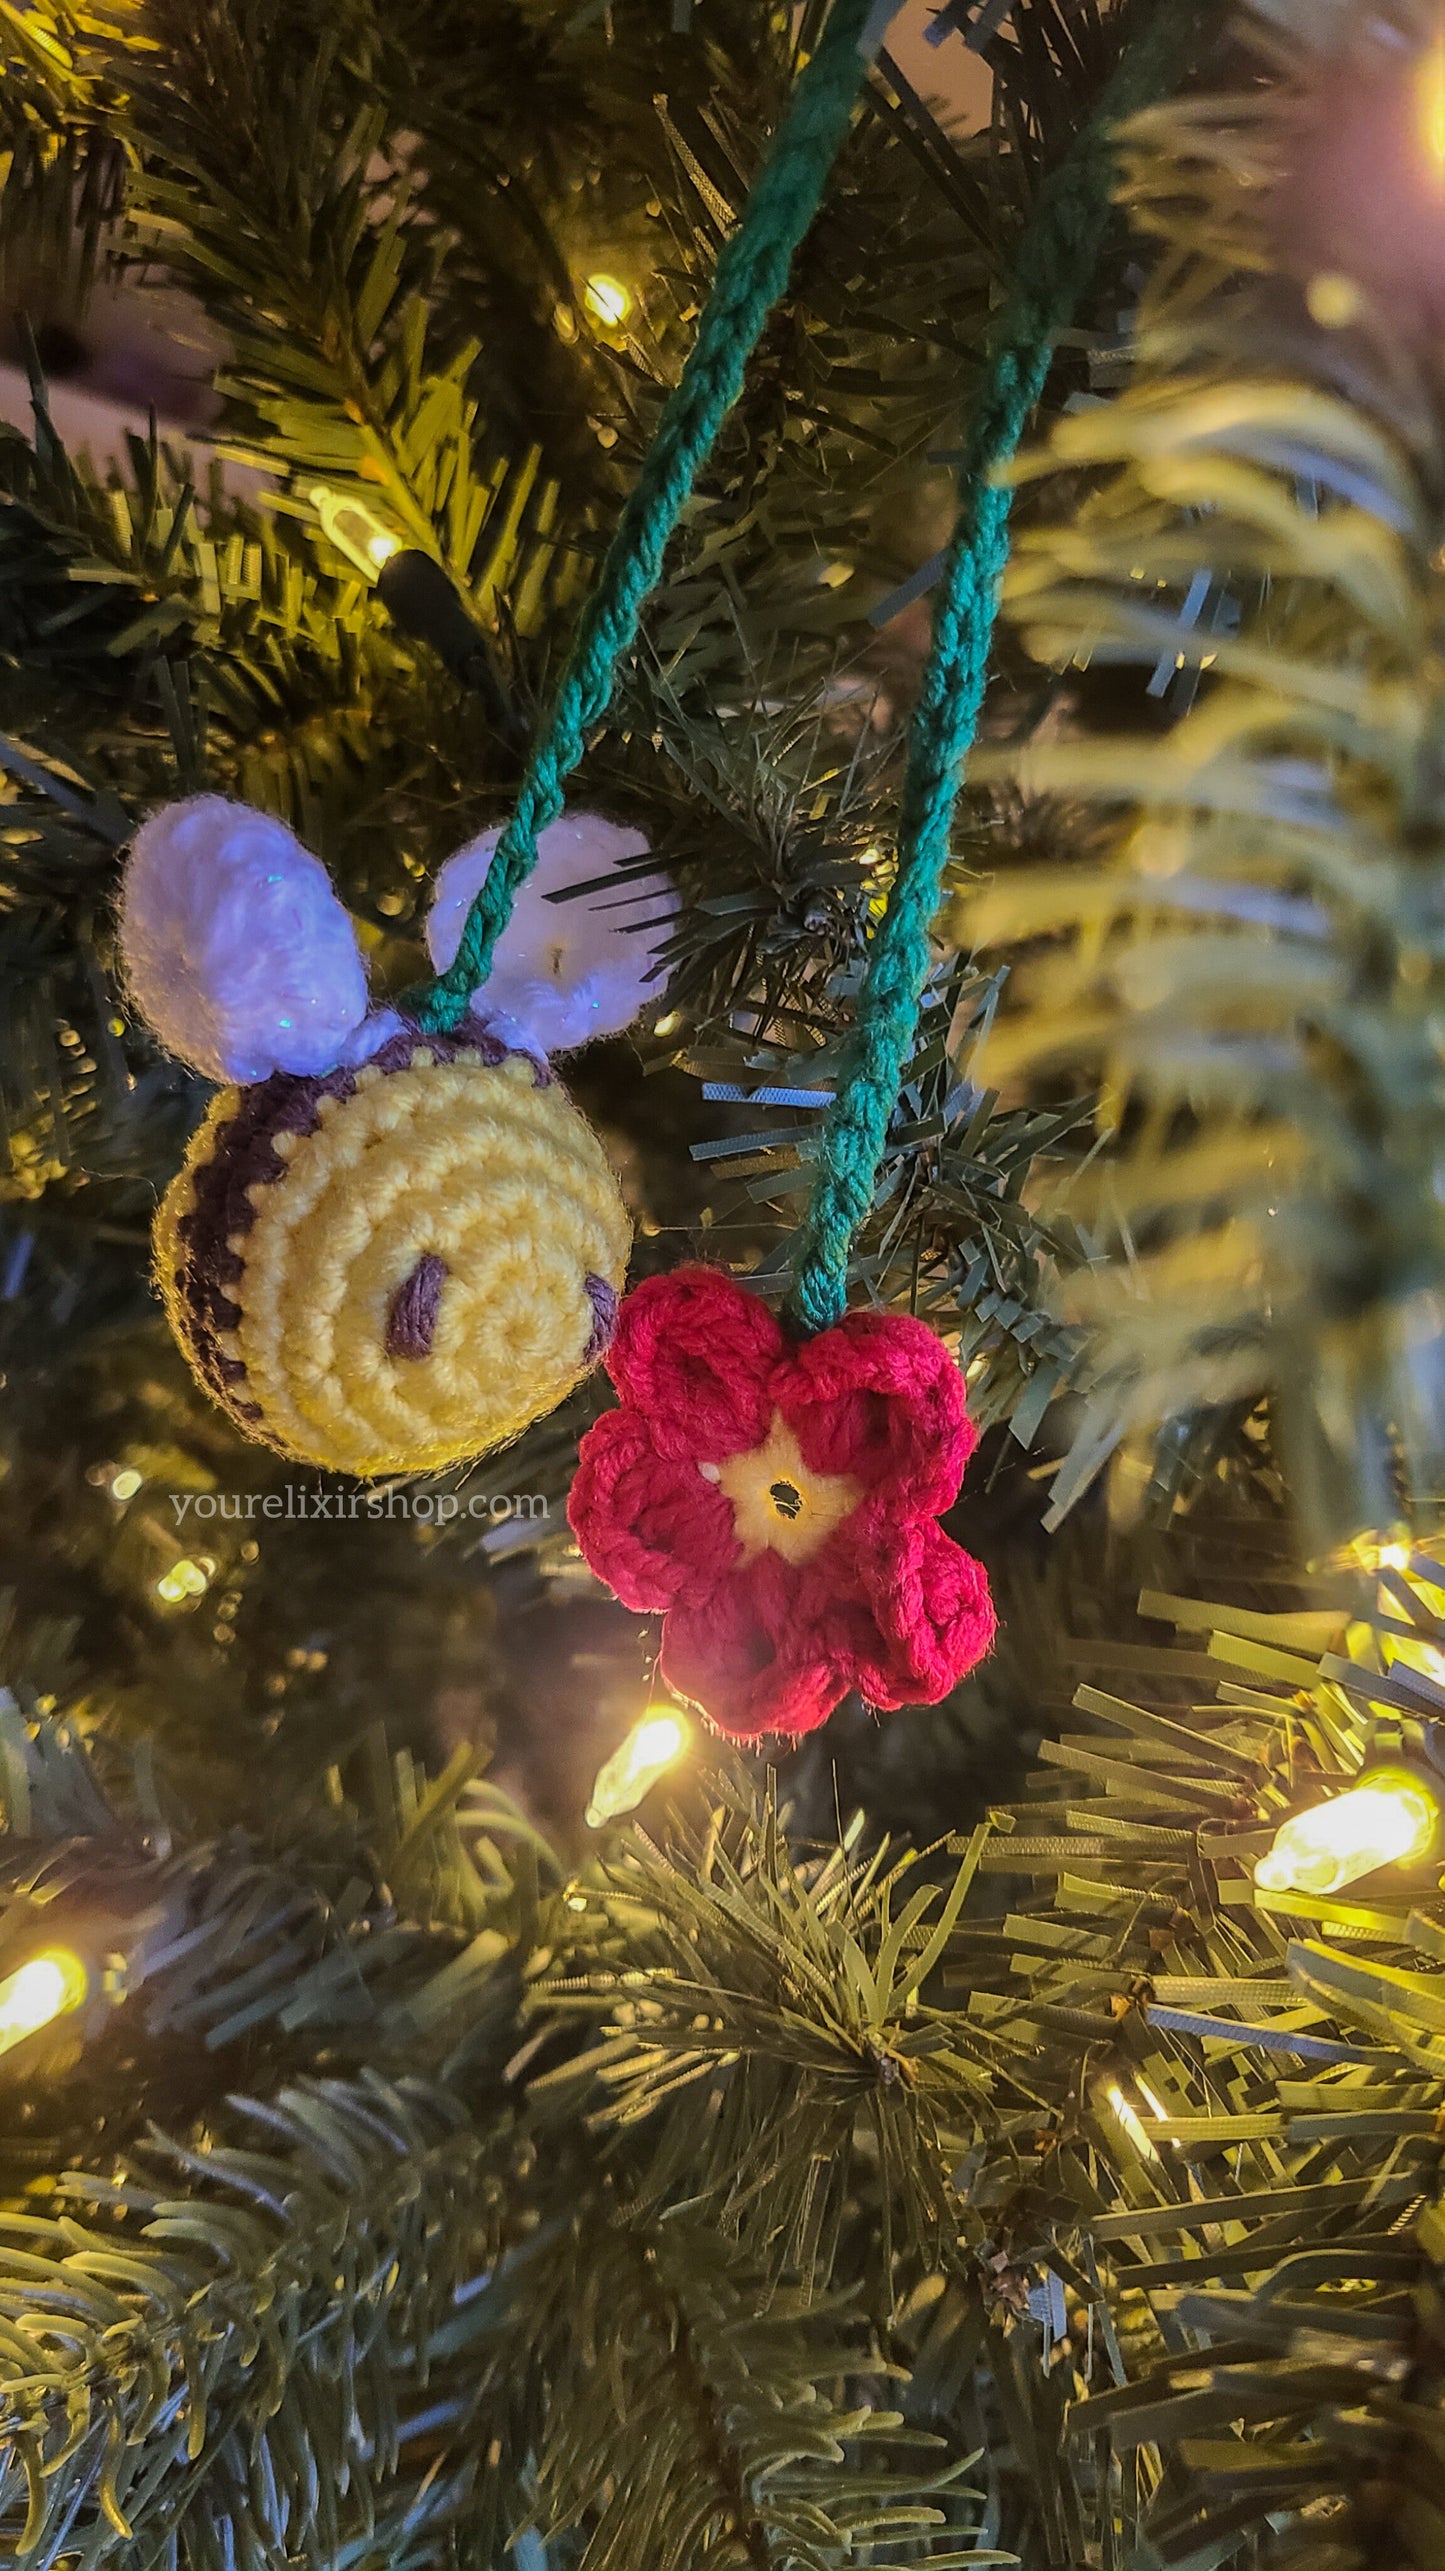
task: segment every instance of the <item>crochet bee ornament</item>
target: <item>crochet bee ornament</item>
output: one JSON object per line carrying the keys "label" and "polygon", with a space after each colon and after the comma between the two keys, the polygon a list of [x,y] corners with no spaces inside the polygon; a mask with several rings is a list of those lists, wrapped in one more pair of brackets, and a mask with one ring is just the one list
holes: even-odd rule
{"label": "crochet bee ornament", "polygon": [[[609,1344],[629,1253],[631,1224],[600,1144],[553,1074],[529,1021],[602,1033],[636,1013],[657,938],[617,936],[600,997],[594,936],[571,929],[542,953],[497,947],[507,1006],[494,1026],[480,997],[450,1033],[428,1033],[393,1009],[372,1007],[351,923],[320,864],[279,820],[215,796],[167,806],[139,830],[122,890],[121,950],[134,997],[168,1048],[222,1085],[159,1209],[155,1230],[156,1281],[179,1341],[201,1383],[247,1435],[302,1461],[363,1476],[447,1467],[495,1448],[554,1407]],[[591,816],[570,816],[543,835],[538,876],[561,886],[646,849],[643,841]],[[594,989],[579,1018],[556,979],[591,966]],[[492,845],[481,841],[451,862],[479,881]]]}

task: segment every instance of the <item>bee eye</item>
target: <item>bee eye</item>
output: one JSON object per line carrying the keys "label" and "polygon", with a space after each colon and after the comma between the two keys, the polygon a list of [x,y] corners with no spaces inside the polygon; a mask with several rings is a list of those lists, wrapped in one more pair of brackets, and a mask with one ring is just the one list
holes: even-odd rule
{"label": "bee eye", "polygon": [[506,1443],[570,1391],[612,1339],[630,1235],[627,1212],[599,1142],[542,1064],[477,1027],[435,1038],[401,1025],[354,1068],[220,1091],[157,1215],[156,1272],[172,1323],[199,1379],[245,1433],[302,1460],[367,1477],[451,1469]]}
{"label": "bee eye", "polygon": [[436,1252],[424,1252],[391,1298],[384,1345],[387,1356],[421,1361],[430,1355],[440,1313],[442,1289],[449,1272],[445,1261]]}

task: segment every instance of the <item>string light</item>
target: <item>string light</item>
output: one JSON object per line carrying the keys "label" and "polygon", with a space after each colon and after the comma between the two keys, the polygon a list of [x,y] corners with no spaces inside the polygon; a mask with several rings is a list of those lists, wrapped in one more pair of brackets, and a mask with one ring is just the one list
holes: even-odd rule
{"label": "string light", "polygon": [[67,1949],[55,1948],[36,1954],[0,1981],[0,2056],[57,2018],[79,2006],[88,1993],[89,1975],[79,1956]]}
{"label": "string light", "polygon": [[1348,1646],[1351,1657],[1366,1667],[1377,1666],[1377,1652],[1387,1670],[1398,1665],[1428,1679],[1433,1686],[1445,1693],[1445,1654],[1425,1630],[1403,1630],[1400,1616],[1411,1612],[1400,1585],[1425,1613],[1419,1623],[1445,1628],[1445,1587],[1424,1577],[1424,1567],[1437,1568],[1428,1552],[1418,1550],[1420,1542],[1360,1537],[1347,1550],[1347,1559],[1368,1571],[1396,1574],[1394,1584],[1380,1583],[1375,1600],[1379,1618],[1375,1627],[1364,1621],[1349,1627]]}
{"label": "string light", "polygon": [[1312,319],[1322,328],[1337,329],[1348,327],[1363,311],[1366,299],[1362,290],[1354,279],[1338,271],[1320,271],[1308,281],[1305,291],[1306,305]]}
{"label": "string light", "polygon": [[1421,131],[1437,185],[1445,189],[1445,34],[1441,34],[1424,58],[1420,91]]}
{"label": "string light", "polygon": [[583,294],[584,304],[591,317],[607,329],[618,329],[626,319],[632,307],[632,296],[623,282],[610,273],[600,272],[586,278]]}
{"label": "string light", "polygon": [[365,578],[374,581],[389,560],[402,549],[402,539],[382,524],[354,495],[338,493],[320,482],[310,487],[308,496],[329,539]]}
{"label": "string light", "polygon": [[1117,2083],[1111,2083],[1105,2091],[1106,2100],[1121,2128],[1142,2157],[1157,2161],[1160,2157],[1157,2147],[1137,2111]]}
{"label": "string light", "polygon": [[1269,1851],[1255,1864],[1254,1881],[1261,1890],[1328,1895],[1387,1864],[1409,1864],[1430,1855],[1439,1834],[1442,1805],[1423,1777],[1404,1769],[1380,1769],[1369,1775],[1357,1786],[1304,1813],[1283,1822]]}
{"label": "string light", "polygon": [[1384,1542],[1376,1534],[1361,1534],[1342,1548],[1339,1560],[1344,1567],[1375,1571],[1386,1569],[1402,1572],[1409,1570],[1413,1557],[1413,1548],[1410,1543],[1396,1539]]}
{"label": "string light", "polygon": [[125,1503],[135,1496],[141,1487],[143,1477],[139,1471],[129,1466],[115,1473],[110,1483],[109,1496],[114,1502]]}
{"label": "string light", "polygon": [[597,1774],[585,1815],[588,1828],[596,1829],[636,1808],[656,1781],[682,1754],[690,1743],[691,1728],[685,1717],[672,1705],[651,1705]]}
{"label": "string light", "polygon": [[157,1594],[170,1605],[204,1595],[215,1567],[213,1562],[199,1562],[182,1557],[156,1583]]}

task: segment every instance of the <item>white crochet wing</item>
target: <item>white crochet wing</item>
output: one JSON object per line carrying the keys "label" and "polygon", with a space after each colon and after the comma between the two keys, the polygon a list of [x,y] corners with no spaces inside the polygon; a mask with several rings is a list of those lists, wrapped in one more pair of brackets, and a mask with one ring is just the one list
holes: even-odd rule
{"label": "white crochet wing", "polygon": [[[568,1051],[602,1035],[621,1032],[664,987],[657,963],[678,908],[677,894],[665,873],[616,875],[623,861],[646,855],[649,844],[642,834],[586,812],[564,814],[540,834],[537,866],[518,892],[510,920],[495,949],[491,972],[476,1001],[477,1012],[504,1041],[541,1054]],[[501,834],[492,829],[450,858],[439,874],[426,932],[430,955],[440,971],[452,962],[471,903],[484,880]]]}
{"label": "white crochet wing", "polygon": [[317,1075],[337,1066],[368,1009],[366,975],[351,921],[321,864],[280,820],[213,794],[162,807],[137,832],[121,894],[120,935],[125,970],[137,1004],[170,1050],[213,1079],[254,1082],[277,1070]]}

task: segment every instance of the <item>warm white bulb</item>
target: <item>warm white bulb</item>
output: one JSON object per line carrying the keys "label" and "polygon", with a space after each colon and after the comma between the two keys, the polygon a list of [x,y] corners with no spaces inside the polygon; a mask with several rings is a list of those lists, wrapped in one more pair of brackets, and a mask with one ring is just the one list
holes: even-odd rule
{"label": "warm white bulb", "polygon": [[0,1981],[0,2055],[8,2051],[67,2011],[77,2006],[86,1994],[89,1979],[80,1958],[67,1950],[50,1950],[33,1957]]}
{"label": "warm white bulb", "polygon": [[338,493],[322,483],[311,486],[308,495],[327,537],[365,578],[374,580],[387,561],[401,549],[402,539],[381,523],[355,495]]}
{"label": "warm white bulb", "polygon": [[621,280],[607,273],[597,273],[587,279],[584,289],[584,303],[591,316],[605,328],[616,329],[625,321],[632,305],[632,296]]}
{"label": "warm white bulb", "polygon": [[1141,2156],[1153,2160],[1159,2159],[1158,2151],[1137,2111],[1117,2084],[1110,2084],[1105,2093],[1107,2102],[1120,2126]]}
{"label": "warm white bulb", "polygon": [[1320,327],[1333,330],[1347,327],[1359,318],[1366,301],[1363,291],[1354,279],[1339,271],[1320,271],[1310,278],[1305,289],[1305,301],[1311,317]]}
{"label": "warm white bulb", "polygon": [[595,1829],[635,1809],[658,1779],[688,1747],[691,1726],[676,1709],[665,1706],[650,1707],[598,1772],[585,1816],[588,1827]]}
{"label": "warm white bulb", "polygon": [[687,1737],[687,1728],[679,1716],[668,1713],[645,1719],[636,1730],[631,1743],[631,1759],[636,1767],[655,1767],[660,1770],[671,1763],[681,1752]]}
{"label": "warm white bulb", "polygon": [[157,1594],[168,1603],[174,1604],[204,1596],[215,1565],[207,1559],[199,1561],[183,1558],[176,1562],[168,1573],[157,1579],[156,1586]]}
{"label": "warm white bulb", "polygon": [[1445,181],[1445,35],[1428,50],[1423,61],[1419,96],[1421,133],[1436,181]]}
{"label": "warm white bulb", "polygon": [[1433,1845],[1441,1817],[1441,1805],[1421,1780],[1405,1773],[1381,1772],[1366,1782],[1284,1822],[1270,1850],[1255,1864],[1254,1880],[1262,1890],[1328,1895],[1388,1864],[1406,1864],[1425,1856]]}

